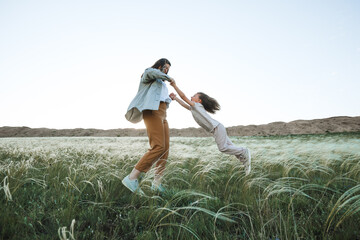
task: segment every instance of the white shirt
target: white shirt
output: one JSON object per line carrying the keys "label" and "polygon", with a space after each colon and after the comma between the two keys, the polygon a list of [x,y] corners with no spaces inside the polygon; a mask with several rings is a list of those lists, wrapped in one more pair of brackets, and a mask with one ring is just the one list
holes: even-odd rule
{"label": "white shirt", "polygon": [[207,131],[209,132],[213,132],[213,131],[219,124],[219,122],[213,119],[206,111],[201,103],[199,103],[195,102],[195,105],[190,107],[190,110],[192,114],[195,121],[203,128]]}
{"label": "white shirt", "polygon": [[171,98],[169,97],[168,90],[167,86],[163,80],[162,82],[162,87],[160,97],[160,101],[166,102],[169,103],[171,102]]}

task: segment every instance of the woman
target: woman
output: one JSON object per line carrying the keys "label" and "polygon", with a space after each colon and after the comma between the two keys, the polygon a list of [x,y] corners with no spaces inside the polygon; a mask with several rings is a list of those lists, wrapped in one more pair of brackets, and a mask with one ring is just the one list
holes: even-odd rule
{"label": "woman", "polygon": [[150,148],[139,161],[135,166],[130,174],[125,177],[122,182],[127,188],[133,192],[143,193],[139,186],[138,179],[141,172],[147,172],[155,162],[156,163],[155,176],[151,189],[162,192],[165,190],[161,184],[161,180],[169,152],[169,129],[166,117],[166,111],[171,101],[169,96],[167,87],[164,81],[172,82],[173,78],[169,77],[167,74],[170,68],[171,64],[168,59],[162,58],[157,61],[152,67],[146,69],[142,76],[137,94],[131,103],[125,116],[127,120],[133,123],[139,122],[143,119],[145,124],[149,140]]}

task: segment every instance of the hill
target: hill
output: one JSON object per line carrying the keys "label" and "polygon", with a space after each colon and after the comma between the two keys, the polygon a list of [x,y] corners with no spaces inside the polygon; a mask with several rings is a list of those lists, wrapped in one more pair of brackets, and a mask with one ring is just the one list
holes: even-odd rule
{"label": "hill", "polygon": [[[354,132],[360,132],[360,116],[354,117],[338,116],[340,117],[334,117],[321,119],[307,120],[299,120],[288,122],[276,122],[260,125],[237,126],[227,127],[228,136],[259,136],[301,134],[320,134],[331,133]],[[18,127],[0,127],[0,137],[65,137],[86,136],[105,137],[146,136],[146,129],[132,129],[134,128],[104,130],[98,129],[85,129],[81,128],[69,129],[56,129],[40,128]],[[170,136],[199,137],[212,136],[201,128],[186,128],[184,129],[170,129]]]}

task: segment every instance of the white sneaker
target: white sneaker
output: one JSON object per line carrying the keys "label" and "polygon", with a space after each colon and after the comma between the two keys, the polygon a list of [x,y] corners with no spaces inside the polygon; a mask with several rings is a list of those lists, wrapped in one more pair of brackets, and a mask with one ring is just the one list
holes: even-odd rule
{"label": "white sneaker", "polygon": [[163,193],[167,190],[162,186],[164,185],[160,184],[157,186],[153,183],[152,182],[151,190],[155,192],[158,192]]}
{"label": "white sneaker", "polygon": [[244,163],[245,169],[246,176],[247,174],[248,176],[251,170],[251,155],[250,150],[246,148],[245,151],[245,156],[246,162]]}
{"label": "white sneaker", "polygon": [[139,193],[140,195],[144,195],[144,192],[140,189],[139,184],[137,179],[133,180],[131,180],[129,179],[129,175],[128,175],[122,180],[122,184],[126,187],[132,192]]}

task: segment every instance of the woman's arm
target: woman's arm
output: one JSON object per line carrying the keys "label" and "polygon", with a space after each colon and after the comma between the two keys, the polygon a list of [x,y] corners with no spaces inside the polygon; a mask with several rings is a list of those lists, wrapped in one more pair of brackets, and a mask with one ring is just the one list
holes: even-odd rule
{"label": "woman's arm", "polygon": [[148,83],[153,81],[157,79],[165,80],[171,82],[172,80],[172,78],[168,75],[162,72],[158,69],[153,68],[150,68],[146,69],[142,77],[141,81],[144,83]]}
{"label": "woman's arm", "polygon": [[179,104],[188,110],[190,110],[190,106],[181,100],[182,99],[177,98],[175,94],[173,92],[172,94],[171,92],[170,97],[172,100],[176,100]]}
{"label": "woman's arm", "polygon": [[176,91],[181,98],[183,100],[188,104],[191,106],[194,106],[195,104],[195,103],[188,99],[185,95],[177,86],[174,80],[170,82],[170,85],[173,86]]}

